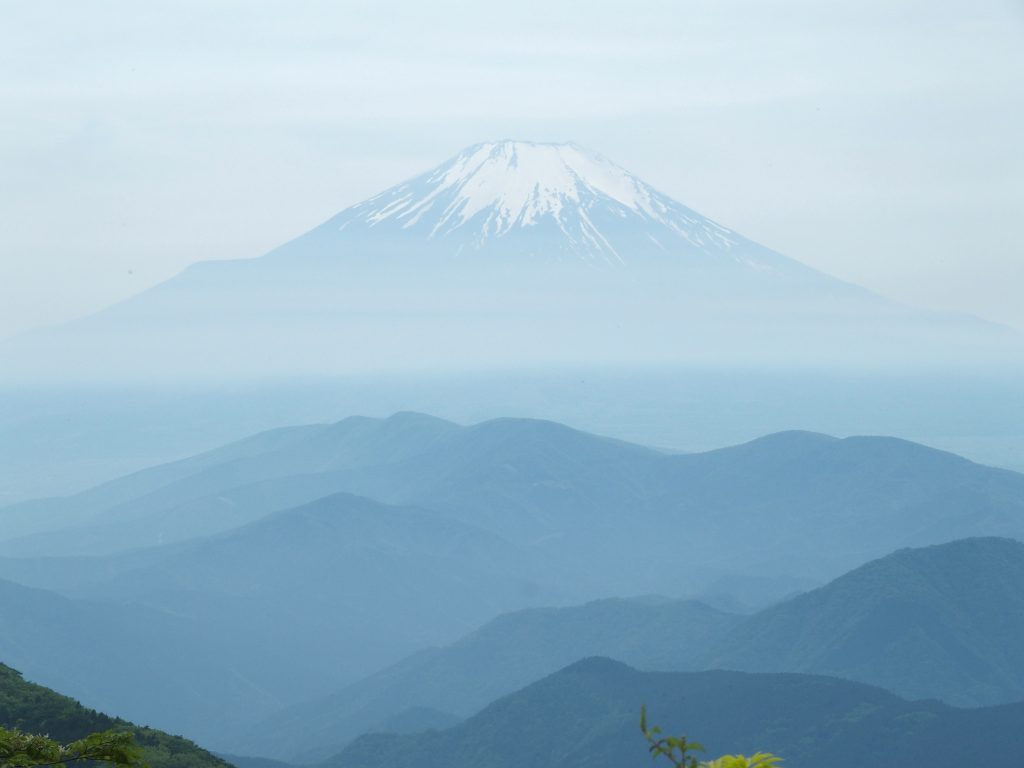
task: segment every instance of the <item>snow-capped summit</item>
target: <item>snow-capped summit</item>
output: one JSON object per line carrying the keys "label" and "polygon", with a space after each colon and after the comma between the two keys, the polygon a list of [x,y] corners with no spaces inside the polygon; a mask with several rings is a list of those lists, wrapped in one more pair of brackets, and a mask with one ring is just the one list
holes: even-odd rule
{"label": "snow-capped summit", "polygon": [[577,207],[587,209],[602,204],[620,206],[636,214],[658,217],[654,201],[658,196],[651,188],[606,158],[573,144],[544,144],[516,141],[476,144],[427,174],[373,198],[363,207],[369,209],[364,216],[373,224],[392,218],[408,229],[426,215],[432,220],[431,236],[444,236],[483,214],[480,229],[485,236],[502,236],[514,227],[534,226],[546,215],[561,223]]}
{"label": "snow-capped summit", "polygon": [[526,256],[564,260],[571,257],[592,264],[628,264],[638,259],[698,259],[742,264],[763,271],[791,267],[791,261],[751,242],[664,195],[602,155],[571,143],[538,143],[510,140],[473,145],[437,167],[343,212],[324,225],[322,234],[345,233],[343,239],[415,242],[452,253],[483,252],[504,258]]}
{"label": "snow-capped summit", "polygon": [[456,190],[455,202],[443,212],[439,225],[448,224],[449,230],[471,220],[478,212],[486,212],[485,232],[501,235],[514,226],[532,226],[542,216],[551,214],[557,221],[570,207],[591,205],[603,198],[638,213],[655,214],[653,199],[657,194],[635,177],[605,158],[573,144],[541,144],[511,141],[475,145],[430,175],[428,181],[434,184],[432,196],[414,203],[400,204],[388,211],[374,214],[383,218],[394,215],[411,221],[431,208],[432,199],[450,187]]}

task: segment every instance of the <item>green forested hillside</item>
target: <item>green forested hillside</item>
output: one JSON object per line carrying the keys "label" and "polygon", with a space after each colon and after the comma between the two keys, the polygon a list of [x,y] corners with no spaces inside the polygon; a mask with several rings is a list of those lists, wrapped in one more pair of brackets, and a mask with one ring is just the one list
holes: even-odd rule
{"label": "green forested hillside", "polygon": [[324,762],[321,768],[390,768],[395,765],[422,768],[564,768],[571,765],[592,768],[647,768],[652,764],[638,726],[640,707],[646,705],[651,721],[705,744],[708,755],[765,750],[785,757],[785,768],[906,768],[917,765],[932,768],[1024,764],[1024,704],[969,710],[955,709],[934,701],[910,702],[877,688],[833,678],[792,674],[756,674],[718,671],[694,673],[641,672],[609,659],[591,658],[577,663],[495,703],[452,730],[405,736],[372,734],[360,738],[335,757]]}
{"label": "green forested hillside", "polygon": [[86,708],[74,700],[41,686],[25,681],[19,672],[0,663],[0,727],[16,728],[26,732],[45,734],[62,743],[74,741],[94,732],[109,730],[130,730],[143,751],[143,758],[151,768],[228,768],[229,764],[185,739],[146,727],[140,727]]}

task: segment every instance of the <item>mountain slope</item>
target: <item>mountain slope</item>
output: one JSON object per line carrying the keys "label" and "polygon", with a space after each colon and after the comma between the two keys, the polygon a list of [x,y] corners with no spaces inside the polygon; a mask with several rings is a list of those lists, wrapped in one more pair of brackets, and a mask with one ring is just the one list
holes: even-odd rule
{"label": "mountain slope", "polygon": [[[418,619],[437,627],[432,602],[448,595],[454,603],[442,623],[469,630],[482,618],[520,600],[552,599],[546,583],[565,572],[492,534],[421,509],[390,506],[346,494],[335,494],[296,508],[277,513],[249,525],[178,548],[173,556],[153,566],[143,565],[95,589],[98,594],[136,600],[151,594],[191,596],[208,593],[226,601],[281,599],[284,613],[274,612],[274,622],[285,618],[330,622],[321,612],[328,607],[339,613],[342,622],[351,622],[355,615],[385,621],[396,645],[407,645]],[[328,648],[338,657],[338,665],[361,666],[332,641]],[[384,653],[379,635],[366,647],[369,653]],[[359,645],[355,635],[367,627],[349,626],[352,645]],[[281,633],[293,634],[302,626],[285,623]],[[386,615],[379,615],[379,604],[392,606]],[[421,643],[439,639],[428,632]],[[372,593],[364,588],[370,582],[374,587]]]}
{"label": "mountain slope", "polygon": [[695,668],[695,659],[734,628],[740,619],[691,601],[601,600],[578,607],[530,609],[501,616],[449,646],[421,652],[329,696],[288,708],[241,734],[236,749],[246,744],[256,753],[304,764],[336,753],[353,738],[411,708],[443,709],[466,718],[489,703],[584,657],[601,654],[647,668],[668,669]]}
{"label": "mountain slope", "polygon": [[39,685],[27,682],[20,673],[0,662],[0,727],[16,728],[28,733],[45,734],[61,743],[67,743],[84,737],[90,733],[109,730],[132,730],[136,744],[141,747],[144,761],[152,768],[229,768],[229,764],[181,737],[169,735],[148,727],[142,728],[84,707],[76,701]]}
{"label": "mountain slope", "polygon": [[[333,424],[316,424],[269,430],[183,460],[142,470],[71,496],[29,501],[0,509],[5,528],[0,534],[0,551],[21,555],[44,554],[51,556],[106,553],[161,544],[219,532],[345,488],[327,478],[319,485],[317,475],[345,469],[388,463],[425,451],[437,439],[457,426],[426,415],[399,413],[386,420],[352,417]],[[280,480],[280,486],[269,490],[268,485]]]}
{"label": "mountain slope", "polygon": [[[390,502],[422,505],[558,556],[608,584],[608,594],[649,593],[696,594],[711,590],[764,602],[838,576],[844,571],[900,547],[924,545],[974,535],[997,535],[1024,538],[1024,475],[974,465],[960,457],[897,440],[870,437],[839,440],[806,433],[782,434],[721,451],[675,456],[633,450],[589,440],[542,422],[489,422],[453,433],[444,446],[397,463],[366,468],[348,478],[349,491]],[[715,554],[729,550],[739,562],[724,563]],[[687,542],[687,559],[678,558],[677,541]]]}
{"label": "mountain slope", "polygon": [[529,765],[533,768],[584,765],[596,768],[651,765],[638,725],[640,707],[646,705],[651,719],[673,733],[684,732],[707,747],[709,755],[765,750],[781,755],[789,768],[853,768],[865,765],[892,768],[926,764],[937,768],[997,764],[1011,756],[1011,765],[1024,748],[1024,735],[1019,726],[1024,713],[1024,704],[961,711],[933,702],[908,702],[882,690],[832,678],[802,675],[719,672],[686,673],[640,672],[605,658],[583,660],[487,707],[465,723],[448,730],[407,736],[367,734],[321,766],[332,768],[373,768],[396,765],[415,765],[424,768],[499,768]]}
{"label": "mountain slope", "polygon": [[425,246],[432,255],[471,256],[478,252],[483,258],[554,261],[574,260],[593,265],[616,266],[641,263],[690,262],[751,271],[814,276],[812,270],[756,244],[667,197],[601,155],[574,144],[544,144],[516,141],[501,141],[473,145],[441,165],[341,213],[310,234],[323,244],[330,242],[339,249],[352,240],[368,247],[383,240],[391,250],[402,240]]}
{"label": "mountain slope", "polygon": [[11,379],[35,381],[70,375],[86,380],[199,379],[291,375],[483,370],[542,365],[561,370],[578,366],[749,363],[779,365],[797,361],[826,367],[862,358],[882,362],[987,360],[992,363],[1022,343],[1014,332],[975,319],[914,311],[823,274],[750,241],[661,194],[601,156],[575,146],[506,141],[473,146],[430,171],[347,210],[260,258],[197,263],[176,277],[86,319],[20,336],[0,346],[0,359]]}
{"label": "mountain slope", "polygon": [[990,538],[964,540],[920,549],[903,550],[867,564],[821,588],[764,611],[746,621],[723,639],[706,662],[710,666],[739,669],[805,672],[835,675],[872,683],[912,698],[935,698],[966,706],[1024,700],[1024,542]]}

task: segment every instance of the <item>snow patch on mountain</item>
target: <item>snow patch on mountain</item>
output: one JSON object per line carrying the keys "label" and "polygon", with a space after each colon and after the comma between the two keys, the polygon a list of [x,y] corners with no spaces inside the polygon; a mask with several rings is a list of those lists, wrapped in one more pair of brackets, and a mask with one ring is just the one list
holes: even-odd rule
{"label": "snow patch on mountain", "polygon": [[[451,243],[459,253],[465,249],[482,250],[502,241],[535,254],[569,252],[587,261],[625,263],[640,256],[690,253],[718,256],[726,254],[732,263],[750,262],[749,241],[662,194],[605,157],[572,143],[550,144],[515,141],[502,141],[473,145],[436,168],[341,213],[330,223],[337,233],[349,229],[414,236],[426,241]],[[783,257],[755,258],[757,269],[773,269]]]}

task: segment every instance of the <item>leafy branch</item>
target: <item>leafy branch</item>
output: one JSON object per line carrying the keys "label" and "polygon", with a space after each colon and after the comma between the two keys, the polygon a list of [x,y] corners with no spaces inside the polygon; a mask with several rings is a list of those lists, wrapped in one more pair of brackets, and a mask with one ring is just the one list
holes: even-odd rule
{"label": "leafy branch", "polygon": [[673,737],[669,736],[662,736],[662,730],[659,726],[648,727],[645,705],[641,710],[640,728],[649,744],[649,752],[653,758],[664,757],[673,763],[676,768],[701,768],[695,756],[690,755],[691,751],[704,751],[704,747],[698,743],[688,741],[686,736]]}
{"label": "leafy branch", "polygon": [[43,735],[24,733],[16,729],[11,730],[0,727],[0,768],[49,768],[84,762],[100,762],[109,763],[120,768],[145,768],[140,751],[135,745],[132,733],[128,732],[105,731],[91,734],[82,739],[63,745]]}
{"label": "leafy branch", "polygon": [[652,758],[665,757],[677,768],[773,768],[781,763],[782,759],[769,753],[759,752],[749,757],[742,755],[725,755],[711,761],[699,761],[690,752],[704,752],[704,747],[700,743],[688,741],[687,736],[663,736],[661,728],[657,726],[649,727],[647,722],[646,707],[641,708],[640,728],[648,744],[648,748]]}

